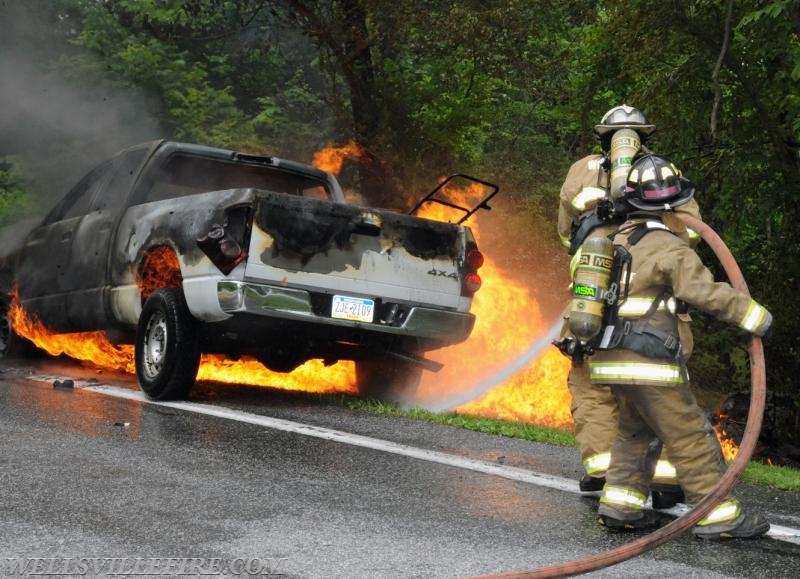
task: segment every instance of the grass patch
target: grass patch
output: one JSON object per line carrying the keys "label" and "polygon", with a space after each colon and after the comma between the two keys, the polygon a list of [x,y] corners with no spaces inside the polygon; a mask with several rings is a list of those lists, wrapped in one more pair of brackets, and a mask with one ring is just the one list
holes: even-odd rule
{"label": "grass patch", "polygon": [[[427,421],[484,433],[564,446],[575,446],[575,438],[572,432],[556,429],[542,427],[522,422],[460,414],[454,412],[438,413],[419,408],[404,409],[396,405],[373,400],[350,397],[340,397],[340,402],[348,408],[363,410],[387,416],[400,417]],[[748,464],[740,479],[744,482],[767,486],[783,490],[794,491],[800,490],[800,470],[786,467],[768,465],[753,461]]]}
{"label": "grass patch", "polygon": [[748,483],[764,485],[784,490],[793,491],[800,491],[800,470],[787,467],[767,465],[759,462],[751,461],[743,472],[741,480]]}
{"label": "grass patch", "polygon": [[364,410],[388,416],[411,418],[496,435],[566,446],[575,446],[575,438],[573,433],[563,430],[541,427],[531,424],[507,420],[466,415],[453,412],[437,413],[419,408],[403,409],[396,405],[367,399],[347,398],[343,401],[348,408]]}

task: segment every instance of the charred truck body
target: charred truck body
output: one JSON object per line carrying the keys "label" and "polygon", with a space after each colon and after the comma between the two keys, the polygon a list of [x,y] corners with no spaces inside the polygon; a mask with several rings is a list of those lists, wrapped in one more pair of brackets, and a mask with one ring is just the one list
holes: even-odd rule
{"label": "charred truck body", "polygon": [[438,369],[421,355],[426,351],[461,342],[469,336],[475,320],[470,310],[482,257],[467,226],[347,204],[334,175],[296,162],[183,143],[157,141],[130,148],[95,168],[75,186],[28,237],[10,263],[21,306],[51,329],[63,333],[104,330],[120,342],[135,343],[137,375],[144,392],[156,399],[185,397],[194,382],[201,352],[221,353],[231,357],[252,356],[274,371],[286,372],[315,357],[332,363],[341,359],[355,360],[358,386],[363,394],[388,397],[415,388],[423,368]]}

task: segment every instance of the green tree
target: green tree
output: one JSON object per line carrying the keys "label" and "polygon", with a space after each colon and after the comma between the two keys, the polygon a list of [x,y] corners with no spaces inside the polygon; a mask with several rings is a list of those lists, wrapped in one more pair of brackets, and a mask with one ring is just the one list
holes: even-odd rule
{"label": "green tree", "polygon": [[[252,151],[269,152],[276,150],[307,155],[325,141],[328,122],[323,101],[316,90],[319,81],[314,72],[309,46],[300,46],[297,34],[285,33],[271,13],[263,9],[266,2],[243,0],[228,2],[193,0],[167,2],[156,0],[139,1],[117,0],[100,3],[76,0],[81,19],[77,42],[101,58],[101,62],[120,82],[143,88],[155,95],[163,107],[161,117],[173,137],[220,146],[244,148]],[[78,57],[73,65],[91,65],[92,59]]]}
{"label": "green tree", "polygon": [[20,162],[12,157],[0,157],[0,224],[6,224],[16,211],[20,209],[25,202],[26,198],[26,179]]}

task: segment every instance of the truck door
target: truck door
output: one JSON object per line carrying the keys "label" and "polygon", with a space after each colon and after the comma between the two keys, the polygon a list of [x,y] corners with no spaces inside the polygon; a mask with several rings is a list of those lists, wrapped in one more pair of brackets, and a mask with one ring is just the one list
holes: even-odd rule
{"label": "truck door", "polygon": [[15,275],[21,303],[26,310],[51,329],[64,332],[72,329],[66,313],[67,296],[79,282],[70,269],[70,256],[75,233],[88,210],[94,194],[106,181],[110,174],[111,162],[107,161],[94,169],[82,179],[78,183],[50,213],[41,225],[33,230],[24,241]]}
{"label": "truck door", "polygon": [[71,274],[74,278],[66,304],[67,314],[71,325],[76,331],[106,329],[113,320],[106,308],[106,296],[109,285],[109,261],[117,224],[127,204],[127,198],[148,150],[147,145],[125,151],[113,160],[111,175],[95,192],[87,215],[80,221],[74,235],[69,261]]}

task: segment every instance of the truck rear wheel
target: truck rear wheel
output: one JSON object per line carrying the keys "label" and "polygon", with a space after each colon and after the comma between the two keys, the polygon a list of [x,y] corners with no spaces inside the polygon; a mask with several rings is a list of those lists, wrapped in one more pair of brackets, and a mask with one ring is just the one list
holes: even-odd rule
{"label": "truck rear wheel", "polygon": [[365,359],[355,361],[356,371],[356,382],[359,394],[363,396],[385,401],[401,403],[407,403],[412,400],[416,392],[422,376],[422,368],[416,365],[397,360],[373,359]]}
{"label": "truck rear wheel", "polygon": [[157,400],[179,399],[185,398],[195,381],[199,365],[200,351],[197,322],[190,314],[181,289],[158,289],[147,298],[138,323],[135,348],[135,363],[138,380],[141,388],[151,398]]}

